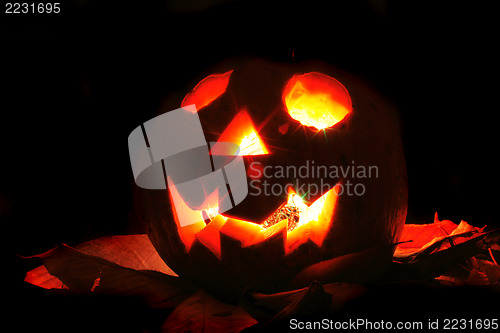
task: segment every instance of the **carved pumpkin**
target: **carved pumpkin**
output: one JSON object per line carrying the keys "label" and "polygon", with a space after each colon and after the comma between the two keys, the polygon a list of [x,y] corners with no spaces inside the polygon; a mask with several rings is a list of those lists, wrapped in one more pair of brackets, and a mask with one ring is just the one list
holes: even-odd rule
{"label": "carved pumpkin", "polygon": [[[249,194],[242,202],[223,214],[204,212],[206,219],[181,228],[172,204],[173,198],[179,195],[174,187],[166,190],[149,190],[139,189],[143,213],[151,241],[165,262],[178,274],[215,293],[226,297],[240,294],[246,287],[265,292],[275,292],[283,289],[301,271],[313,264],[343,255],[392,244],[397,241],[405,220],[407,207],[407,190],[406,171],[397,119],[391,107],[361,81],[351,75],[324,63],[279,64],[260,60],[252,60],[230,71],[209,75],[188,92],[179,106],[196,105],[207,141],[232,142],[240,145],[240,155],[244,157],[248,181],[252,186]],[[303,188],[290,186],[301,176],[292,172],[277,174],[269,171],[279,169],[296,170],[305,166],[310,169],[335,166],[343,171],[335,177],[318,177],[309,175],[300,181],[307,185]],[[357,166],[376,167],[376,174],[361,178],[353,171]],[[346,186],[361,183],[363,191],[349,195]],[[287,193],[269,193],[272,188],[287,189]],[[325,189],[313,194],[311,188]],[[264,179],[269,187],[265,193]],[[393,253],[387,251],[387,261]]]}

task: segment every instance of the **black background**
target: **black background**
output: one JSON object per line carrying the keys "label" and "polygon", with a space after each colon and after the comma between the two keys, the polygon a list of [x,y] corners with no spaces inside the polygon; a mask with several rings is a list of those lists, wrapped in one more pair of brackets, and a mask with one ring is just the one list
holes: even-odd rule
{"label": "black background", "polygon": [[[462,219],[476,226],[499,226],[496,209],[498,82],[496,78],[498,29],[493,4],[425,1],[331,1],[327,2],[253,1],[186,2],[158,1],[75,1],[62,1],[60,14],[4,14],[0,15],[2,72],[1,141],[0,217],[4,226],[5,252],[11,257],[40,253],[62,242],[72,245],[105,235],[141,232],[141,226],[128,222],[133,182],[128,153],[127,136],[134,128],[152,117],[169,93],[182,91],[210,67],[224,60],[239,57],[262,57],[278,61],[291,61],[293,52],[295,61],[321,59],[354,73],[370,82],[396,104],[400,112],[409,183],[409,210],[407,222],[430,223],[436,210],[442,218],[458,222]],[[22,288],[21,301],[30,303],[27,313],[47,303],[61,311],[58,301],[22,284],[25,265],[14,258],[14,286]],[[116,300],[99,302],[100,309],[115,306]],[[53,319],[45,318],[47,326]]]}

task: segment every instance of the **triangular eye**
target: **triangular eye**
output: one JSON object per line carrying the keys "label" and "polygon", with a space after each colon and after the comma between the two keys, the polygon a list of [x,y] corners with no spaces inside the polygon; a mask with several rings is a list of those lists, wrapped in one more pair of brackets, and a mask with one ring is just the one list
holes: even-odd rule
{"label": "triangular eye", "polygon": [[217,142],[231,142],[240,146],[239,156],[258,155],[268,154],[269,152],[259,135],[248,113],[244,110],[237,114],[219,138]]}
{"label": "triangular eye", "polygon": [[224,73],[214,74],[208,76],[203,79],[185,96],[181,104],[182,108],[189,105],[195,104],[197,111],[208,105],[217,98],[224,93],[227,87],[232,70],[229,71]]}

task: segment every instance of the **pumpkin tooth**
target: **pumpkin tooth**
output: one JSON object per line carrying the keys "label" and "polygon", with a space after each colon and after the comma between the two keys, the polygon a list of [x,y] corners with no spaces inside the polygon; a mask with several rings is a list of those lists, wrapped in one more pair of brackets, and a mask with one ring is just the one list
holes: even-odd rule
{"label": "pumpkin tooth", "polygon": [[221,215],[218,215],[211,219],[210,223],[196,234],[196,239],[198,240],[209,249],[221,260],[220,235],[220,230],[225,223],[227,219]]}
{"label": "pumpkin tooth", "polygon": [[232,218],[229,218],[221,229],[220,233],[230,237],[240,242],[243,248],[260,241],[264,239],[265,237],[264,233],[262,233],[263,228],[259,225],[254,223],[236,219]]}
{"label": "pumpkin tooth", "polygon": [[196,233],[188,242],[188,252],[194,237],[214,253],[218,258],[222,259],[221,233],[239,243],[245,248],[264,241],[285,230],[283,241],[283,249],[287,255],[309,239],[318,245],[321,245],[331,224],[339,186],[338,184],[308,207],[292,189],[289,194],[288,201],[260,225],[252,222],[225,217],[219,214],[212,218],[208,224],[200,230],[197,226]]}
{"label": "pumpkin tooth", "polygon": [[204,220],[206,224],[209,224],[212,220],[218,216],[220,216],[219,213],[219,208],[217,205],[216,207],[204,209],[201,212]]}
{"label": "pumpkin tooth", "polygon": [[340,183],[319,198],[312,204],[308,207],[302,203],[297,203],[301,210],[300,219],[296,227],[287,234],[286,245],[286,253],[288,254],[292,252],[309,239],[320,247],[333,221],[333,215],[340,187]]}

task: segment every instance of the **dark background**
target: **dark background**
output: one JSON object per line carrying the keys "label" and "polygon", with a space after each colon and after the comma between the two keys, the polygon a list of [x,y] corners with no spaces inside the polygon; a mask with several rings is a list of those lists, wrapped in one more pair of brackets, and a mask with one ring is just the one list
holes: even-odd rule
{"label": "dark background", "polygon": [[[0,181],[0,217],[4,226],[5,252],[13,256],[40,253],[62,242],[72,245],[105,235],[141,232],[140,226],[128,223],[133,182],[126,138],[136,126],[151,118],[170,93],[183,91],[208,68],[224,60],[239,57],[262,57],[278,61],[291,61],[293,52],[295,61],[321,59],[356,74],[369,82],[396,104],[400,112],[409,183],[409,223],[430,223],[436,210],[442,218],[458,222],[462,219],[476,226],[498,226],[496,176],[498,82],[496,78],[498,32],[493,4],[425,1],[331,1],[327,2],[253,1],[110,1],[75,0],[61,2],[62,14],[4,14],[0,15],[2,74],[1,120],[2,174]],[[22,288],[26,299],[33,295],[32,309],[42,304],[39,293],[22,285],[25,265],[14,259],[14,285]]]}

